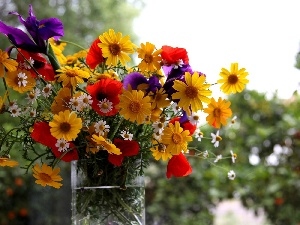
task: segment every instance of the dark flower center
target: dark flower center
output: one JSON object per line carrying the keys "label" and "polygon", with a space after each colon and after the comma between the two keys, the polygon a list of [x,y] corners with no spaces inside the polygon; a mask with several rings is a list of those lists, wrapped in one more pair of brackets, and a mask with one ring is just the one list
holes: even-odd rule
{"label": "dark flower center", "polygon": [[236,84],[238,82],[238,78],[237,75],[233,74],[232,74],[228,76],[228,83],[231,84]]}
{"label": "dark flower center", "polygon": [[111,53],[111,54],[115,56],[119,54],[121,49],[119,45],[117,44],[110,44],[109,46],[109,50]]}
{"label": "dark flower center", "polygon": [[176,133],[175,132],[172,136],[172,141],[176,144],[178,144],[182,142],[182,136],[180,134]]}
{"label": "dark flower center", "polygon": [[140,112],[141,106],[142,105],[138,102],[134,101],[132,101],[129,106],[129,108],[131,112],[136,113]]}
{"label": "dark flower center", "polygon": [[60,124],[60,130],[66,133],[67,132],[69,132],[71,128],[71,125],[69,123],[65,122],[64,122]]}
{"label": "dark flower center", "polygon": [[154,62],[153,61],[153,56],[150,54],[146,54],[144,58],[144,61],[149,64],[150,63]]}
{"label": "dark flower center", "polygon": [[213,112],[214,117],[220,117],[221,113],[221,110],[219,108],[215,108]]}
{"label": "dark flower center", "polygon": [[197,97],[198,93],[198,89],[192,86],[190,86],[186,88],[185,93],[188,98],[192,99],[196,97]]}
{"label": "dark flower center", "polygon": [[42,173],[39,174],[40,179],[47,183],[51,182],[53,180],[51,178],[48,174]]}

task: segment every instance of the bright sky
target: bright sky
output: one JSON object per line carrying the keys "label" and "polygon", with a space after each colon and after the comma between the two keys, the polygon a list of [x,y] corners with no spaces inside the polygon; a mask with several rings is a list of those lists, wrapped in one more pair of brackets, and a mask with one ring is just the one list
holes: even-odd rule
{"label": "bright sky", "polygon": [[190,60],[190,64],[194,70],[200,71],[206,74],[208,82],[215,82],[218,78],[219,72],[222,67],[229,68],[231,62],[238,62],[240,67],[245,67],[249,73],[250,84],[246,85],[248,89],[253,89],[271,94],[278,90],[279,96],[286,99],[291,96],[294,90],[299,89],[300,71],[294,67],[296,55],[300,45],[300,0],[294,0],[196,0],[145,0],[146,6],[135,23],[135,31],[139,36],[141,42],[149,41],[159,48],[163,45],[169,45],[173,47],[182,47],[187,49]]}

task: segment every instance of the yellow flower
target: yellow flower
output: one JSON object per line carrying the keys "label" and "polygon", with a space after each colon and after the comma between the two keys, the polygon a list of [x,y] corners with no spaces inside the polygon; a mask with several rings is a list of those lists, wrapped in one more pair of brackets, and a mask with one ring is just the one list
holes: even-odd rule
{"label": "yellow flower", "polygon": [[179,99],[178,106],[180,107],[187,112],[188,116],[192,112],[196,112],[203,109],[203,105],[202,102],[209,103],[211,99],[207,97],[212,94],[212,91],[208,89],[211,85],[205,83],[206,78],[204,75],[200,75],[196,72],[193,73],[195,74],[189,74],[191,73],[187,72],[185,74],[185,82],[184,82],[177,80],[174,81],[173,87],[177,92],[171,95],[173,99]]}
{"label": "yellow flower", "polygon": [[220,97],[219,98],[217,102],[216,102],[214,98],[211,98],[211,100],[210,104],[208,104],[207,108],[203,109],[205,110],[203,111],[209,115],[205,118],[208,123],[216,128],[220,128],[222,123],[222,125],[226,125],[227,123],[227,118],[231,117],[232,113],[230,106],[231,105],[230,101],[225,100]]}
{"label": "yellow flower", "polygon": [[156,143],[158,142],[154,140],[153,142],[153,146],[150,150],[152,151],[152,154],[155,159],[156,160],[160,160],[161,158],[164,162],[165,161],[171,158],[172,156],[172,154],[168,151],[166,151],[166,147],[165,145],[161,143]]}
{"label": "yellow flower", "polygon": [[0,96],[0,115],[3,111],[4,113],[5,107],[5,102],[8,95],[8,91],[6,91],[2,99],[2,96]]}
{"label": "yellow flower", "polygon": [[75,88],[77,84],[85,83],[83,79],[86,78],[86,80],[90,76],[88,72],[80,69],[81,68],[76,67],[72,67],[66,66],[56,71],[60,73],[54,77],[58,77],[58,82],[62,82],[62,85],[65,87],[70,85],[74,88]]}
{"label": "yellow flower", "polygon": [[35,87],[36,83],[35,79],[34,79],[29,71],[25,70],[15,70],[17,71],[7,72],[7,76],[5,78],[7,85],[17,92],[22,93],[29,91],[30,91]]}
{"label": "yellow flower", "polygon": [[61,50],[62,51],[63,51],[65,47],[67,44],[67,43],[59,41],[57,41],[53,38],[52,38],[48,39],[48,40],[51,45],[52,48],[53,46]]}
{"label": "yellow flower", "polygon": [[0,157],[0,166],[5,167],[3,166],[14,167],[18,165],[18,162],[10,159],[6,157]]}
{"label": "yellow flower", "polygon": [[245,83],[246,85],[249,81],[249,80],[245,78],[248,76],[248,73],[245,68],[238,69],[238,63],[231,63],[231,66],[230,71],[224,68],[221,69],[220,75],[222,78],[217,81],[217,83],[222,84],[220,88],[226,94],[234,93],[238,92],[238,93],[243,91],[245,87]]}
{"label": "yellow flower", "polygon": [[120,155],[122,154],[119,148],[118,148],[113,144],[109,142],[102,136],[94,134],[91,139],[93,141],[101,148],[104,150],[106,150],[109,154],[113,154]]}
{"label": "yellow flower", "polygon": [[166,94],[164,89],[163,88],[159,88],[161,89],[157,90],[155,94],[151,93],[148,95],[152,96],[152,109],[157,108],[164,108],[168,106],[169,106],[171,101],[168,98],[167,100],[168,95]]}
{"label": "yellow flower", "polygon": [[121,115],[126,119],[133,122],[135,121],[139,124],[143,123],[147,117],[150,117],[151,113],[151,108],[150,97],[148,96],[144,96],[144,92],[142,91],[133,90],[131,91],[123,90],[123,92],[121,96],[120,97],[120,102],[118,106],[121,110],[120,111],[120,115]]}
{"label": "yellow flower", "polygon": [[167,152],[171,152],[172,155],[176,155],[180,154],[181,151],[187,152],[187,148],[188,142],[192,141],[192,137],[189,135],[189,131],[187,130],[183,130],[183,129],[178,121],[176,121],[174,125],[170,122],[166,128],[165,128],[161,137],[162,143],[166,145],[166,150]]}
{"label": "yellow flower", "polygon": [[33,175],[37,180],[34,182],[37,184],[41,184],[44,188],[46,185],[51,186],[58,189],[63,185],[57,181],[62,181],[62,177],[59,175],[58,175],[60,171],[60,168],[55,168],[53,169],[49,166],[45,164],[41,165],[43,166],[41,168],[37,163],[33,168]]}
{"label": "yellow flower", "polygon": [[69,109],[69,105],[68,105],[70,101],[71,97],[71,89],[65,87],[65,88],[60,89],[55,97],[53,102],[51,106],[51,110],[53,114],[57,114],[61,111],[67,110]]}
{"label": "yellow flower", "polygon": [[119,60],[122,65],[123,65],[127,64],[125,63],[131,60],[131,58],[127,55],[133,53],[134,53],[134,49],[136,46],[130,41],[130,37],[127,35],[123,37],[122,38],[122,33],[118,32],[117,34],[113,29],[109,29],[109,31],[104,33],[103,34],[99,36],[100,41],[102,42],[97,45],[101,48],[103,57],[106,58],[106,65],[109,65],[116,66]]}
{"label": "yellow flower", "polygon": [[58,139],[62,138],[68,141],[70,141],[76,138],[82,127],[82,121],[81,119],[77,117],[76,113],[66,110],[62,112],[59,112],[59,114],[54,115],[53,120],[49,123],[51,135]]}
{"label": "yellow flower", "polygon": [[161,58],[159,55],[162,51],[162,49],[156,50],[155,49],[155,45],[151,44],[153,43],[146,42],[146,44],[141,43],[141,48],[139,48],[137,49],[138,57],[142,59],[141,63],[137,66],[141,69],[142,72],[146,71],[149,72],[154,72],[160,69],[161,67],[161,63],[160,65]]}
{"label": "yellow flower", "polygon": [[56,46],[57,45],[52,45],[50,42],[53,51],[59,63],[62,65],[66,64],[67,60],[67,59],[63,53],[62,54],[62,49]]}
{"label": "yellow flower", "polygon": [[13,59],[9,59],[8,53],[6,51],[2,51],[0,48],[0,77],[4,77],[5,71],[6,68],[8,70],[6,71],[12,72],[17,70],[18,63],[14,60]]}

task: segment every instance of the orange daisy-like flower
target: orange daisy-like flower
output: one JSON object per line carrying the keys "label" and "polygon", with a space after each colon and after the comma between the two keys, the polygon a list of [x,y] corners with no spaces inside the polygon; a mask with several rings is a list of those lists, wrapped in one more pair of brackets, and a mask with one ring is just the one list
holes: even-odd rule
{"label": "orange daisy-like flower", "polygon": [[14,167],[18,165],[18,162],[10,159],[6,157],[0,157],[0,166],[5,167],[3,166]]}
{"label": "orange daisy-like flower", "polygon": [[78,83],[79,85],[85,81],[82,79],[86,79],[90,77],[89,73],[86,71],[82,70],[78,67],[72,67],[66,66],[56,71],[60,73],[54,77],[58,77],[58,82],[62,82],[62,84],[64,87],[69,86],[67,87],[72,86],[74,89]]}
{"label": "orange daisy-like flower", "polygon": [[59,175],[60,169],[61,168],[57,168],[51,169],[53,168],[49,166],[45,164],[44,164],[41,166],[40,167],[37,163],[33,168],[33,175],[37,180],[34,182],[41,185],[44,187],[47,185],[58,189],[63,185],[58,181],[62,181],[62,177]]}
{"label": "orange daisy-like flower", "polygon": [[222,125],[226,125],[227,124],[227,120],[232,114],[232,110],[231,112],[230,105],[231,105],[230,101],[225,100],[220,97],[219,98],[217,102],[214,98],[211,98],[211,102],[208,105],[204,110],[205,113],[208,113],[208,117],[207,115],[206,120],[208,123],[216,128],[220,128],[222,123]]}
{"label": "orange daisy-like flower", "polygon": [[53,102],[51,106],[51,110],[53,114],[57,114],[62,111],[64,111],[70,109],[69,107],[69,103],[71,98],[71,89],[70,89],[66,87],[61,89],[60,89],[55,97]]}
{"label": "orange daisy-like flower", "polygon": [[9,59],[8,53],[6,51],[2,51],[0,48],[0,77],[4,77],[5,69],[10,72],[16,71],[17,69],[18,64],[15,60],[11,59]]}
{"label": "orange daisy-like flower", "polygon": [[113,154],[120,155],[122,154],[119,148],[118,148],[113,144],[108,141],[102,136],[94,134],[91,139],[93,141],[97,144],[99,149],[101,149],[106,150],[109,154]]}
{"label": "orange daisy-like flower", "polygon": [[7,76],[5,78],[7,85],[16,91],[20,93],[24,93],[25,92],[30,91],[35,87],[36,83],[35,79],[34,79],[29,71],[25,70],[15,70],[17,71],[7,72]]}
{"label": "orange daisy-like flower", "polygon": [[149,72],[154,72],[160,69],[161,68],[161,64],[160,63],[161,59],[160,54],[162,51],[161,49],[157,50],[155,50],[155,45],[151,44],[153,43],[146,42],[146,44],[141,43],[141,48],[139,48],[137,49],[138,55],[138,57],[142,59],[141,63],[137,66],[141,69],[142,72],[146,71]]}

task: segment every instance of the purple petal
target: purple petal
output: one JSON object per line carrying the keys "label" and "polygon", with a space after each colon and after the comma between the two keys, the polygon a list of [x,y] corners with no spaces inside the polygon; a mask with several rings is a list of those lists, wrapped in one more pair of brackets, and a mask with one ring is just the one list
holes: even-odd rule
{"label": "purple petal", "polygon": [[40,37],[44,40],[47,40],[52,37],[60,37],[64,35],[64,31],[62,22],[57,18],[47,18],[49,19],[44,19],[39,22],[38,33]]}
{"label": "purple petal", "polygon": [[31,52],[39,52],[40,50],[36,44],[31,40],[27,34],[20,29],[13,27],[7,25],[0,21],[0,33],[7,35],[7,36],[13,44],[19,48],[21,48]]}
{"label": "purple petal", "polygon": [[128,74],[123,80],[123,85],[124,89],[128,90],[128,85],[131,85],[131,88],[134,90],[136,90],[139,84],[145,83],[148,84],[148,82],[146,78],[141,74],[137,72],[135,72]]}

